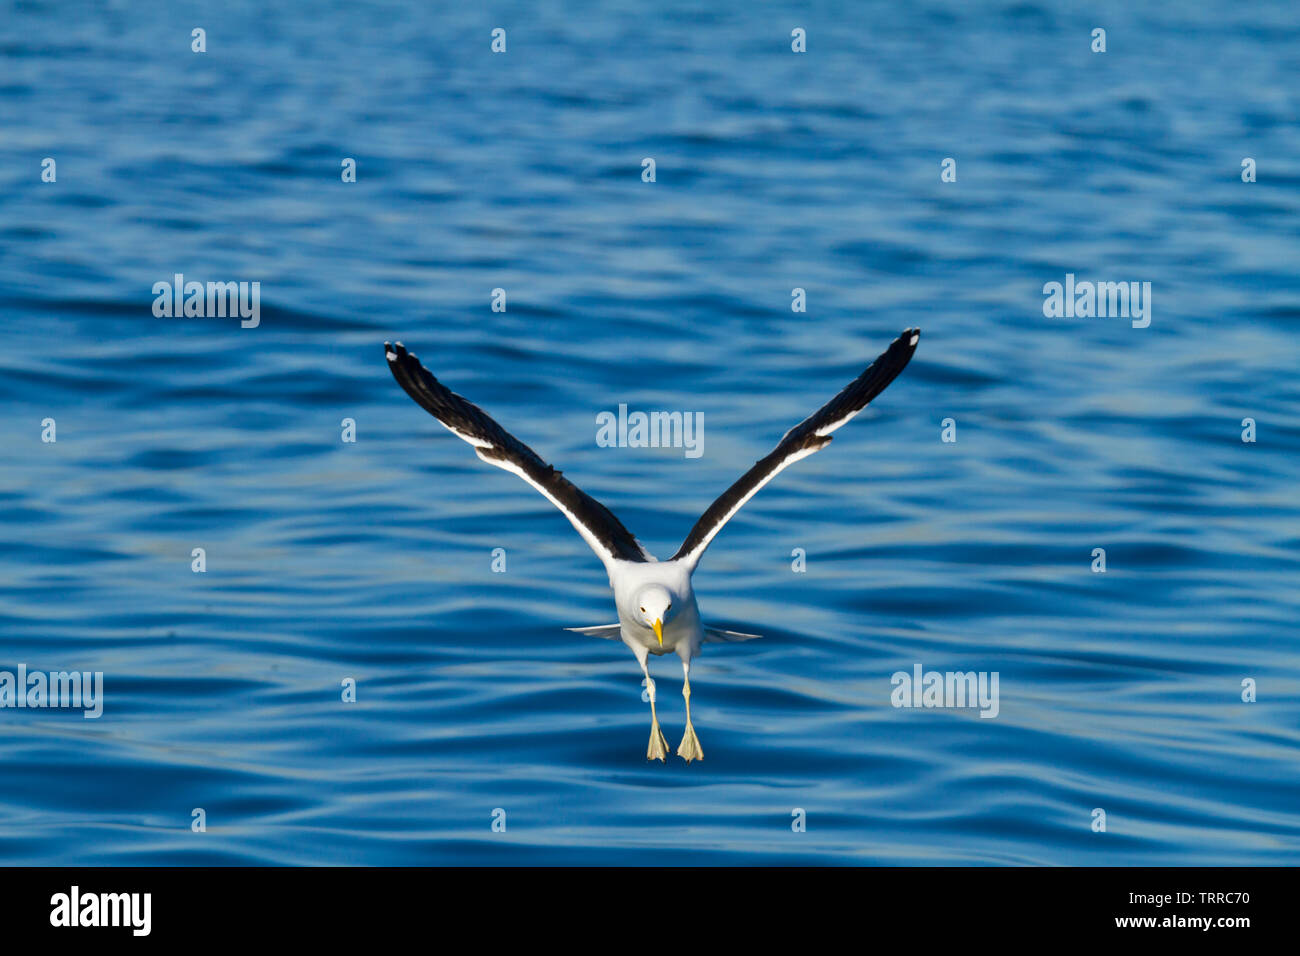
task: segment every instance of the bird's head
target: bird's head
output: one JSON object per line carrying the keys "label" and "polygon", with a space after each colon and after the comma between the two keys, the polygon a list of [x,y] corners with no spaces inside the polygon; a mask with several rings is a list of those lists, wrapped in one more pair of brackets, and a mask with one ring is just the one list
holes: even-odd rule
{"label": "bird's head", "polygon": [[660,585],[650,585],[637,592],[637,609],[643,623],[654,631],[661,647],[663,643],[663,624],[670,619],[673,605],[671,591]]}

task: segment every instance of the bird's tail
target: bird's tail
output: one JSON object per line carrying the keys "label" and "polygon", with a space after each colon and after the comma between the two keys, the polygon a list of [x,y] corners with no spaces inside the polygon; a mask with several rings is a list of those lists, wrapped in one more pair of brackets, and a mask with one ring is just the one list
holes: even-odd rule
{"label": "bird's tail", "polygon": [[704,642],[739,642],[760,638],[760,635],[738,632],[705,625],[704,629],[705,633]]}
{"label": "bird's tail", "polygon": [[566,630],[578,633],[601,638],[615,640],[621,638],[621,625],[617,623],[614,624],[594,626],[565,628]]}

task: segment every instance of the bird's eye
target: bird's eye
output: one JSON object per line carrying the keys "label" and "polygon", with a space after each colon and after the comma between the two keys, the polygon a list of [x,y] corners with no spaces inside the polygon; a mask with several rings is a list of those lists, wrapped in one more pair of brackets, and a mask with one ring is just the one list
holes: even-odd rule
{"label": "bird's eye", "polygon": [[643,614],[645,612],[645,608],[641,606],[640,610]]}

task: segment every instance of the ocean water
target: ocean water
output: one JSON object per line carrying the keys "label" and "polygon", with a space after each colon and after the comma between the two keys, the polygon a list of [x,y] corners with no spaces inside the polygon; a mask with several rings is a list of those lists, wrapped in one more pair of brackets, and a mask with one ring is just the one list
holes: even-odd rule
{"label": "ocean water", "polygon": [[[1300,15],[1291,3],[951,3],[815,3],[347,4],[5,2],[0,8],[0,670],[103,672],[103,712],[0,708],[0,862],[12,864],[1294,864],[1299,862],[1300,354]],[[706,759],[648,766],[640,670],[626,648],[562,629],[614,620],[603,569],[558,512],[514,476],[487,467],[402,393],[386,370],[381,343],[395,338],[611,509],[659,556],[669,556],[713,498],[912,324],[924,330],[914,362],[828,449],[780,474],[716,538],[695,579],[705,619],[765,638],[707,648],[693,667],[693,712]],[[914,669],[999,674],[999,712],[892,707],[891,674]],[[619,407],[703,414],[703,450],[598,446],[596,415]],[[260,282],[260,319],[154,316],[154,283],[186,280]],[[1149,319],[1044,316],[1044,283],[1077,280],[1150,282]],[[676,659],[652,662],[670,746],[684,726]],[[492,28],[506,29],[506,53],[490,52]]]}

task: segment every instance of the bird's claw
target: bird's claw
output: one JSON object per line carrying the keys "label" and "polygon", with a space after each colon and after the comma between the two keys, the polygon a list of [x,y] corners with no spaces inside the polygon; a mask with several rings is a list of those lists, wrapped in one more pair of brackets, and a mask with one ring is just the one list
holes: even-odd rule
{"label": "bird's claw", "polygon": [[694,760],[702,760],[704,755],[692,725],[688,723],[682,740],[676,753],[688,763]]}
{"label": "bird's claw", "polygon": [[652,726],[647,753],[647,760],[657,759],[665,763],[668,750],[667,742],[658,725],[656,721]]}

